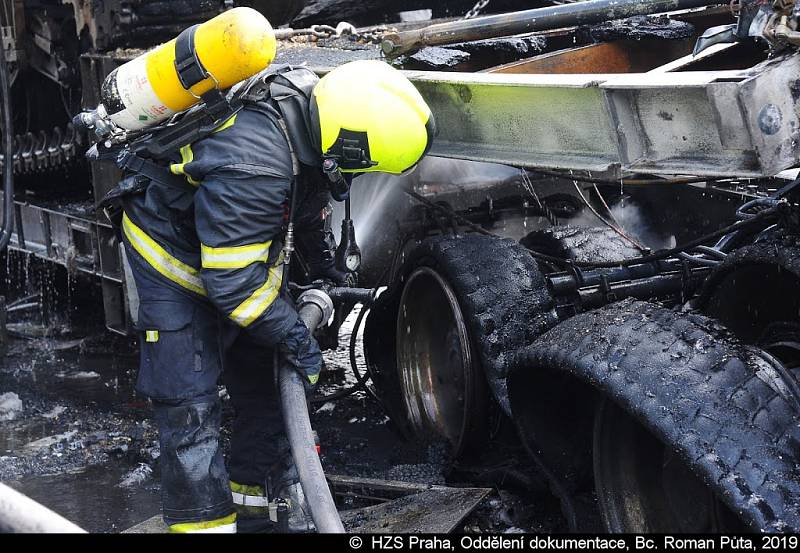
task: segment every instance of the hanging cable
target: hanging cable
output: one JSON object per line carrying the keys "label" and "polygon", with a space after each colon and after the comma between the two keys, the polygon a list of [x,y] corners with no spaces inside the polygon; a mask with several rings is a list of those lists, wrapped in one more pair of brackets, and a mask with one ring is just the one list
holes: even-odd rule
{"label": "hanging cable", "polygon": [[[597,196],[604,207],[609,216],[611,220],[617,227],[621,232],[625,232],[625,235],[629,236],[620,222],[609,206],[601,193],[598,188],[594,183],[593,188]],[[643,252],[647,252],[651,250],[632,237],[629,238],[633,240],[637,248],[638,248]]]}
{"label": "hanging cable", "polygon": [[545,203],[541,201],[536,193],[535,188],[526,170],[524,169],[520,169],[522,185],[525,190],[534,198],[541,213],[547,219],[551,226],[559,226],[559,222],[557,217],[551,209],[547,207]]}
{"label": "hanging cable", "polygon": [[[732,224],[679,246],[640,257],[604,262],[579,262],[545,254],[532,249],[526,248],[534,258],[549,262],[563,267],[594,268],[607,268],[622,267],[666,259],[675,256],[679,253],[687,251],[734,232],[759,225],[764,221],[776,215],[784,203],[780,202],[774,206],[761,211],[749,219],[740,220]],[[446,207],[431,201],[410,189],[404,188],[405,193],[428,207],[438,210],[457,220],[477,233],[498,238],[503,238],[470,221],[465,217]]]}
{"label": "hanging cable", "polygon": [[[573,184],[580,197],[584,203],[589,209],[601,222],[612,230],[622,238],[641,251],[646,251],[647,249],[634,239],[627,234],[622,228],[615,225],[601,216],[584,195],[576,181],[573,181]],[[604,204],[608,210],[608,207],[603,200]]]}
{"label": "hanging cable", "polygon": [[14,202],[14,179],[13,175],[14,139],[11,105],[10,75],[4,45],[0,44],[0,94],[2,98],[2,133],[4,162],[3,167],[3,220],[0,229],[0,253],[8,247],[13,230]]}
{"label": "hanging cable", "polygon": [[368,393],[381,405],[383,404],[373,390],[366,385],[371,377],[368,368],[362,374],[358,369],[356,352],[357,342],[357,338],[364,319],[369,310],[366,306],[363,306],[357,317],[352,331],[350,337],[348,350],[349,350],[350,367],[356,378],[356,382],[351,386],[333,393],[327,395],[314,397],[309,401],[313,404],[320,404],[345,398],[360,390],[364,390]]}

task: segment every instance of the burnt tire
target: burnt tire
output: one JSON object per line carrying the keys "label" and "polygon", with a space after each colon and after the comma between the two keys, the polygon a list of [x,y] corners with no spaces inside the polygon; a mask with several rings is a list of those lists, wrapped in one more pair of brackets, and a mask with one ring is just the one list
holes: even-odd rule
{"label": "burnt tire", "polygon": [[641,251],[609,227],[592,227],[588,228],[564,226],[530,232],[519,241],[525,247],[554,257],[563,258],[580,262],[593,262],[598,263],[638,257],[642,255]]}
{"label": "burnt tire", "polygon": [[531,398],[532,391],[552,385],[553,377],[570,377],[576,389],[595,389],[595,397],[607,398],[642,425],[663,444],[677,452],[683,462],[752,530],[792,532],[800,531],[800,427],[793,396],[761,350],[740,343],[715,322],[701,315],[670,310],[650,303],[628,300],[571,318],[546,333],[518,355],[508,376],[512,412],[521,437],[531,449],[542,452],[549,467],[559,462],[559,452],[540,440],[545,430],[550,435],[559,433],[559,421],[546,416]]}
{"label": "burnt tire", "polygon": [[[366,358],[394,420],[401,420],[405,405],[390,392],[402,389],[398,374],[395,334],[401,297],[409,277],[422,268],[429,269],[448,283],[455,295],[465,322],[474,355],[494,397],[504,412],[509,413],[506,385],[507,365],[514,352],[529,344],[533,339],[557,322],[552,302],[543,277],[536,263],[526,250],[511,240],[479,235],[466,235],[459,237],[438,236],[423,241],[408,256],[392,285],[377,301],[367,320],[364,337]],[[410,429],[400,422],[409,435]]]}
{"label": "burnt tire", "polygon": [[777,340],[800,341],[800,237],[784,231],[776,231],[758,241],[731,252],[707,279],[695,304],[699,310],[721,322],[743,341],[764,347]]}

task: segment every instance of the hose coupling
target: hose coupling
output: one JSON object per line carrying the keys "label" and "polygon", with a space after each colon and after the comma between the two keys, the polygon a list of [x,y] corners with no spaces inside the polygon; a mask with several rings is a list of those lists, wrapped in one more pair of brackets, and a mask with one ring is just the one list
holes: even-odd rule
{"label": "hose coupling", "polygon": [[313,306],[317,308],[321,315],[319,325],[324,326],[330,319],[334,311],[334,305],[332,300],[326,292],[318,289],[309,289],[301,294],[297,301],[298,305],[298,311],[302,313],[308,306]]}

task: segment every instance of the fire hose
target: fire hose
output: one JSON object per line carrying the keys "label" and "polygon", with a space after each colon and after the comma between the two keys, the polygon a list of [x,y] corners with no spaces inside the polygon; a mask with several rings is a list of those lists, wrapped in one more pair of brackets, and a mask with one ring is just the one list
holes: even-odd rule
{"label": "fire hose", "polygon": [[86,533],[81,528],[49,509],[4,484],[0,484],[0,533],[10,532],[21,533]]}
{"label": "fire hose", "polygon": [[[303,378],[294,368],[285,363],[280,367],[279,384],[282,411],[287,437],[303,491],[307,499],[316,528],[319,533],[344,533],[344,529],[326,479],[317,451],[307,405],[305,388]],[[332,288],[327,290],[309,289],[298,298],[298,311],[300,319],[312,332],[327,323],[334,311],[334,300],[370,302],[373,296],[373,290],[350,288]]]}

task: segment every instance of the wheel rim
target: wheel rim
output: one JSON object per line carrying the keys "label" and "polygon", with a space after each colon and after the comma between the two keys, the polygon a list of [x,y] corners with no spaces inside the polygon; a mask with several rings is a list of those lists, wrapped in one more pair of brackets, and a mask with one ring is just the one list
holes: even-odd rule
{"label": "wheel rim", "polygon": [[650,533],[655,532],[688,533],[739,531],[744,529],[740,521],[689,468],[672,449],[668,448],[629,415],[610,401],[604,400],[598,408],[594,434],[594,470],[596,491],[602,517],[608,530],[614,532]]}
{"label": "wheel rim", "polygon": [[401,390],[409,422],[417,434],[428,439],[445,440],[456,455],[464,449],[469,437],[470,418],[474,405],[476,381],[472,350],[464,318],[453,290],[437,272],[427,267],[415,269],[407,280],[401,299],[396,328],[397,360]]}
{"label": "wheel rim", "polygon": [[775,357],[789,372],[796,372],[800,367],[800,323],[793,321],[774,321],[763,330],[760,337],[757,341],[756,345]]}

